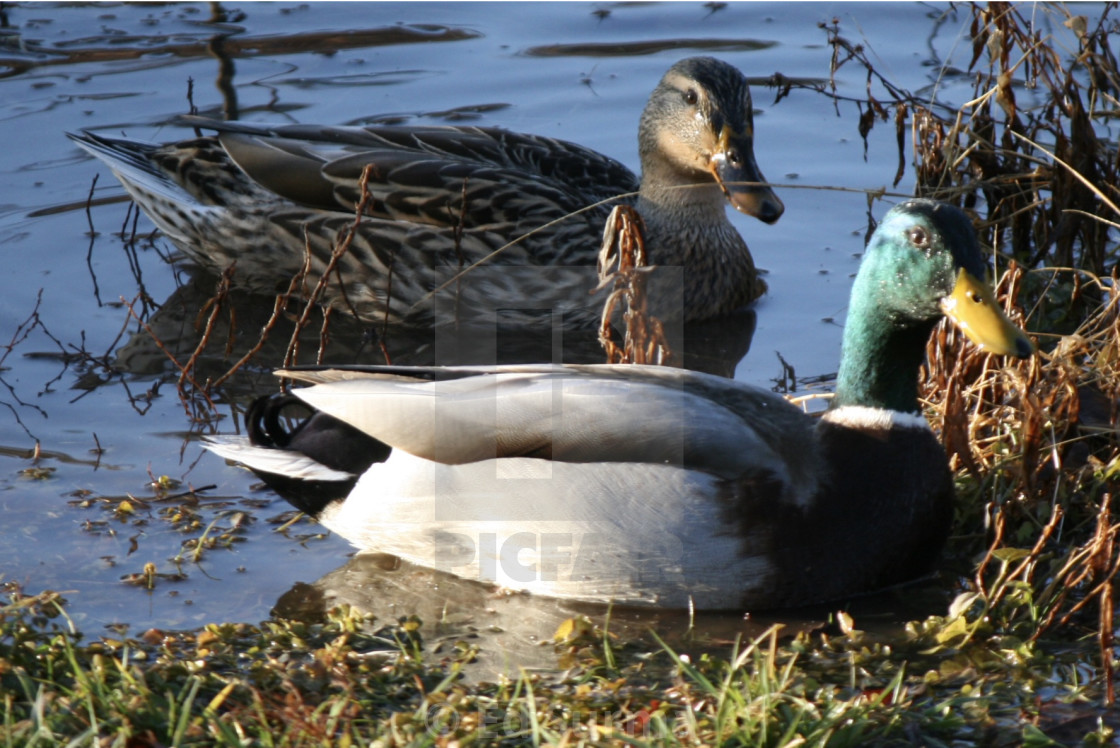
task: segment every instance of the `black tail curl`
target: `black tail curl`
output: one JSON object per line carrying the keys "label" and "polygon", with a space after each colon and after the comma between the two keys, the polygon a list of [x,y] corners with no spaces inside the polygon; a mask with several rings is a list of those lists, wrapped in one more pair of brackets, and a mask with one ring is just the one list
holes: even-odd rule
{"label": "black tail curl", "polygon": [[[253,402],[246,416],[246,422],[251,443],[257,446],[271,447],[298,452],[330,468],[359,475],[375,462],[383,462],[388,458],[391,448],[347,423],[324,413],[315,411],[292,394],[262,396]],[[292,408],[310,413],[289,430],[288,425],[292,416],[284,413]]]}
{"label": "black tail curl", "polygon": [[[348,473],[352,476],[349,480],[329,481],[313,481],[257,470],[253,470],[267,485],[300,510],[316,517],[329,502],[345,498],[357,480],[373,463],[386,461],[392,448],[341,420],[314,410],[293,395],[279,394],[260,397],[253,402],[244,418],[251,445],[299,453],[331,469]],[[288,425],[299,418],[294,427]]]}

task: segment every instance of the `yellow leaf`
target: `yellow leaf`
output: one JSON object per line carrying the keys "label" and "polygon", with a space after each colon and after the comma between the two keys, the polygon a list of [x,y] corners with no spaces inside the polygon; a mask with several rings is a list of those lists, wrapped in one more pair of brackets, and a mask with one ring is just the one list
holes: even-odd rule
{"label": "yellow leaf", "polygon": [[952,621],[937,633],[936,639],[939,643],[943,644],[968,634],[968,625],[966,620],[963,616],[959,616]]}

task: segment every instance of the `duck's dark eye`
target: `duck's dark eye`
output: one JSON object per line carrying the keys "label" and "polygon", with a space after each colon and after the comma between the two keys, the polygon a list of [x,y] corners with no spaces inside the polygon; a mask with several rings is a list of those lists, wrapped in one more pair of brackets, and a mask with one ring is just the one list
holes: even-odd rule
{"label": "duck's dark eye", "polygon": [[915,247],[923,249],[929,246],[929,237],[925,229],[916,226],[909,229],[908,234],[908,238]]}
{"label": "duck's dark eye", "polygon": [[699,98],[698,94],[695,89],[689,87],[684,93],[684,100],[688,105],[693,106],[697,104]]}

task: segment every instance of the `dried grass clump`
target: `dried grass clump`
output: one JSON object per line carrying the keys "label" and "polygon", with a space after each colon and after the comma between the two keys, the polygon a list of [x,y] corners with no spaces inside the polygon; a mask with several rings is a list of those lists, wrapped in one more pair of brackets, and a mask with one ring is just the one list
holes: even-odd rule
{"label": "dried grass clump", "polygon": [[[958,476],[961,500],[958,528],[986,528],[954,538],[950,552],[980,560],[964,587],[976,595],[971,621],[986,621],[1027,641],[1063,624],[1084,625],[1097,634],[1107,701],[1112,702],[1113,586],[1120,561],[1112,512],[1120,455],[1116,426],[1120,396],[1120,319],[1116,262],[1120,221],[1120,152],[1110,134],[1120,107],[1120,69],[1113,48],[1120,24],[1110,18],[1115,6],[1042,6],[993,2],[946,9],[970,14],[971,55],[965,71],[943,68],[943,76],[970,76],[973,98],[958,107],[938,101],[939,88],[916,95],[897,86],[875,69],[869,50],[842,37],[838,21],[824,27],[833,50],[832,75],[846,66],[862,67],[867,79],[867,96],[855,98],[838,95],[834,80],[818,86],[782,81],[779,99],[795,87],[812,88],[841,107],[854,104],[859,110],[858,131],[865,141],[877,124],[892,124],[900,155],[893,185],[900,184],[909,161],[915,173],[914,194],[950,202],[969,212],[1003,271],[998,288],[1012,318],[1035,333],[1042,350],[1032,360],[1012,361],[984,354],[943,324],[930,342],[922,390],[932,424],[939,430]],[[1064,49],[1046,30],[1066,28],[1075,46]],[[1095,20],[1075,13],[1083,8],[1100,16]],[[905,158],[907,140],[912,145],[912,160]]]}
{"label": "dried grass clump", "polygon": [[[833,51],[830,86],[808,86],[840,103],[852,101],[859,109],[859,133],[865,140],[877,123],[893,123],[900,153],[894,185],[898,186],[906,172],[905,146],[907,131],[912,144],[916,194],[950,202],[981,215],[989,243],[1030,269],[1043,264],[1081,269],[1106,276],[1115,247],[1120,159],[1115,143],[1098,133],[1106,133],[1120,106],[1120,67],[1109,43],[1120,28],[1109,16],[1113,6],[1104,5],[1097,20],[1073,15],[1062,6],[1015,5],[995,2],[965,6],[971,15],[972,56],[966,72],[974,78],[974,97],[960,106],[939,103],[935,93],[917,95],[894,85],[876,70],[866,49],[841,37],[837,21],[826,28]],[[836,93],[834,74],[849,63],[864,67],[869,88],[865,99],[849,99]],[[1049,23],[1071,29],[1079,47],[1066,51],[1041,31]],[[794,86],[788,82],[779,92],[779,99]]]}
{"label": "dried grass clump", "polygon": [[[1075,330],[1029,360],[1010,361],[981,352],[954,329],[941,325],[931,340],[921,389],[931,423],[940,431],[954,467],[961,471],[961,527],[988,527],[988,533],[962,539],[958,553],[981,555],[971,583],[982,605],[974,617],[993,620],[1023,639],[1036,639],[1051,629],[1073,623],[1096,630],[1108,703],[1112,702],[1112,665],[1114,582],[1120,563],[1111,505],[1120,466],[1120,301],[1116,275],[1103,279],[1093,276],[1081,288],[1097,292],[1104,300]],[[1021,323],[1024,312],[1010,304],[1026,275],[1016,264],[1005,273],[999,285],[1011,316]],[[1095,607],[1097,619],[1085,617]]]}
{"label": "dried grass clump", "polygon": [[[1120,457],[1117,424],[1120,378],[1120,297],[1108,291],[1107,300],[1072,333],[1059,337],[1057,344],[1029,359],[1013,360],[987,355],[969,343],[953,328],[942,324],[931,339],[921,390],[932,425],[942,433],[953,466],[979,478],[995,475],[1007,483],[1001,489],[1020,503],[1039,502],[1048,508],[1072,486],[1082,486],[1084,469],[1107,467]],[[1015,265],[1005,273],[998,287],[1005,299],[1011,299],[1026,273]],[[1115,277],[1102,280],[1094,277],[1092,284],[1103,292],[1116,281]],[[1007,302],[1009,315],[1022,324],[1023,311]]]}
{"label": "dried grass clump", "polygon": [[[671,356],[662,322],[649,314],[646,288],[650,275],[656,268],[648,264],[642,232],[642,220],[638,212],[631,206],[615,206],[605,225],[603,241],[598,258],[599,285],[591,292],[597,292],[610,286],[611,290],[604,303],[599,332],[599,340],[605,351],[607,363],[664,364]],[[620,307],[623,339],[621,345],[615,342],[615,334],[612,324]]]}

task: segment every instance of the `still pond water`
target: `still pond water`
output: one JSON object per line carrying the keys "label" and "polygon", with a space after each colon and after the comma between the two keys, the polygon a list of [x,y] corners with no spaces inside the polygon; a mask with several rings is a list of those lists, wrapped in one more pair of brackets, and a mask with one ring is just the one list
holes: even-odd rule
{"label": "still pond water", "polygon": [[[199,423],[176,395],[176,369],[120,301],[136,299],[164,344],[181,352],[198,340],[193,318],[215,282],[164,261],[172,246],[158,236],[128,252],[120,234],[128,213],[122,190],[109,171],[80,152],[62,133],[84,128],[152,140],[183,139],[190,131],[166,124],[194,104],[205,115],[232,111],[249,121],[358,124],[390,117],[407,122],[497,125],[571,140],[612,155],[637,171],[636,125],[645,100],[660,76],[676,59],[695,54],[719,55],[756,81],[756,159],[786,204],[786,215],[773,227],[734,214],[771,288],[759,305],[749,354],[730,365],[737,379],[769,386],[784,373],[779,355],[803,378],[835,372],[847,299],[867,225],[867,191],[890,186],[899,162],[892,127],[873,131],[865,158],[854,105],[836,107],[822,95],[801,90],[778,102],[763,81],[774,73],[801,80],[827,80],[832,51],[819,24],[837,20],[844,36],[867,44],[880,71],[905,88],[959,103],[970,96],[968,80],[945,71],[968,66],[967,13],[939,4],[753,3],[309,4],[227,4],[220,20],[208,4],[4,5],[0,40],[0,378],[0,580],[65,592],[71,617],[91,635],[112,623],[177,629],[219,620],[260,621],[276,606],[328,594],[328,599],[375,598],[386,616],[413,612],[451,620],[435,581],[346,567],[349,545],[304,521],[277,532],[290,508],[244,472],[201,450],[198,434],[237,428],[233,412],[251,392],[276,388],[263,372],[279,363],[282,347],[261,352],[253,376],[240,377],[219,397],[212,421]],[[333,346],[331,361],[378,360],[357,336]],[[549,636],[550,614],[523,610],[508,602],[507,614],[536,626],[529,636]],[[466,589],[457,604],[466,620],[497,603]],[[853,66],[835,80],[840,93],[861,94],[867,81]],[[209,538],[232,538],[194,558],[182,544],[206,531]],[[152,590],[121,582],[150,564],[161,574]],[[212,486],[193,504],[173,496],[187,487]],[[162,475],[175,482],[161,494],[150,483]],[[232,361],[210,350],[216,372]],[[251,307],[242,311],[246,330],[256,324]],[[141,217],[135,231],[145,236],[152,226]],[[893,198],[872,206],[880,217]],[[91,212],[84,209],[96,176]]]}

